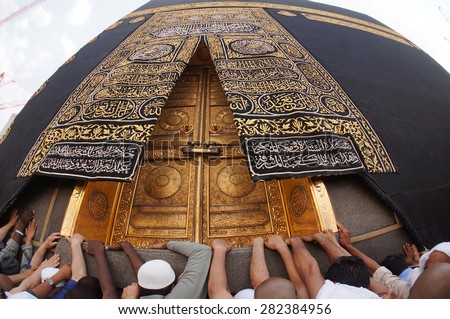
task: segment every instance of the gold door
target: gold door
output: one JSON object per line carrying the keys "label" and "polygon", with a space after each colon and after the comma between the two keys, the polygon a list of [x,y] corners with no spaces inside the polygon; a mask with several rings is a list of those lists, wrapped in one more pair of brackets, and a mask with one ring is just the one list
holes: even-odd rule
{"label": "gold door", "polygon": [[[93,229],[87,237],[100,239],[110,243],[129,240],[135,247],[144,247],[162,240],[186,240],[208,243],[215,237],[237,242],[237,246],[249,246],[253,237],[278,234],[284,237],[307,234],[325,228],[335,228],[335,220],[324,185],[317,179],[291,179],[283,181],[257,182],[252,181],[240,144],[232,113],[205,46],[201,46],[179,79],[168,100],[153,132],[138,173],[131,183],[89,182],[84,189],[81,207],[95,194],[99,198],[98,189],[105,188],[119,189],[120,196],[116,196],[117,191],[110,191],[111,195],[100,197],[108,203],[101,207],[111,207],[110,217],[97,226],[104,228],[107,224],[107,233],[95,231],[97,222],[91,219],[89,214],[79,211],[77,225],[82,225],[85,233],[87,224]],[[79,219],[89,219],[83,223]]]}

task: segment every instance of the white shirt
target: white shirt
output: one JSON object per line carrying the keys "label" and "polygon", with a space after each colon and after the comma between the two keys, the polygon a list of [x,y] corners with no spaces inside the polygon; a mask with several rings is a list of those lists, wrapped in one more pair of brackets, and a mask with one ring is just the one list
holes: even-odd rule
{"label": "white shirt", "polygon": [[325,284],[321,288],[318,293],[316,299],[382,299],[378,295],[367,289],[362,287],[356,287],[345,284],[335,283],[329,280],[325,280]]}

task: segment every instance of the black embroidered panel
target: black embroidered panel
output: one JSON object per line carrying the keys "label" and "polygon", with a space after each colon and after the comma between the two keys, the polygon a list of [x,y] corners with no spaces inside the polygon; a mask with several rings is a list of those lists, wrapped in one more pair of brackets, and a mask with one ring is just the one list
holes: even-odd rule
{"label": "black embroidered panel", "polygon": [[298,177],[303,175],[308,176],[312,174],[317,175],[337,173],[347,173],[356,172],[364,170],[364,166],[355,150],[354,146],[351,140],[347,138],[330,135],[314,135],[316,136],[289,138],[285,137],[276,138],[250,138],[245,141],[245,146],[252,175],[254,180],[273,178],[285,178],[288,176],[293,176]]}
{"label": "black embroidered panel", "polygon": [[87,179],[91,180],[98,179],[117,180],[122,181],[131,179],[138,165],[140,156],[142,149],[140,145],[136,143],[125,143],[119,142],[64,142],[54,144],[40,164],[38,169],[38,173],[44,175],[54,175]]}

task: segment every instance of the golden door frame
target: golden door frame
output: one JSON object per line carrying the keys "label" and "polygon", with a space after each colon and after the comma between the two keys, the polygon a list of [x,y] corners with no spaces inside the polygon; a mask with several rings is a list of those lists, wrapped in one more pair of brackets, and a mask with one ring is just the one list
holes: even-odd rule
{"label": "golden door frame", "polygon": [[[168,239],[163,237],[152,237],[144,238],[131,236],[125,232],[128,225],[126,218],[131,210],[132,197],[136,183],[96,182],[78,182],[73,191],[65,216],[61,230],[61,235],[69,236],[77,232],[84,233],[87,239],[98,239],[110,245],[123,239],[129,241],[136,247],[144,248],[154,243]],[[308,234],[326,229],[337,231],[336,220],[329,196],[322,178],[313,178],[293,179],[280,181],[262,182],[267,184],[268,189],[280,187],[282,196],[279,201],[281,205],[274,208],[282,211],[287,220],[287,228],[282,231],[276,230],[272,233],[258,234],[250,236],[222,237],[223,239],[236,242],[236,247],[250,246],[253,237],[261,236],[265,237],[274,234],[279,234],[285,237]],[[311,205],[312,209],[299,220],[290,210],[299,202],[299,194],[308,196],[312,200],[306,205]],[[112,207],[108,206],[108,198],[98,189],[110,189],[109,195]],[[106,217],[94,219],[95,213],[100,216]],[[118,233],[113,234],[113,229],[119,229]],[[187,237],[178,240],[193,240]],[[209,239],[202,242],[208,243]],[[304,204],[299,203],[300,207]]]}

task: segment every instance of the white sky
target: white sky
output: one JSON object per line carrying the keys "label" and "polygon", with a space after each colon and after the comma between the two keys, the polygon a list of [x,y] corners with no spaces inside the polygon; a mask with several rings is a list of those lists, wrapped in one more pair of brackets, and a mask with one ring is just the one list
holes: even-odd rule
{"label": "white sky", "polygon": [[[0,104],[18,100],[26,100],[71,56],[75,53],[91,39],[100,33],[107,27],[135,9],[148,2],[148,0],[47,0],[0,26],[0,73],[6,72],[6,80],[14,80],[16,83],[0,86]],[[315,1],[349,9],[369,15],[402,34],[425,51],[450,72],[450,0],[319,0]],[[30,0],[0,0],[0,21],[32,1]],[[0,105],[0,132],[11,114],[20,112],[21,107],[2,109]]]}

